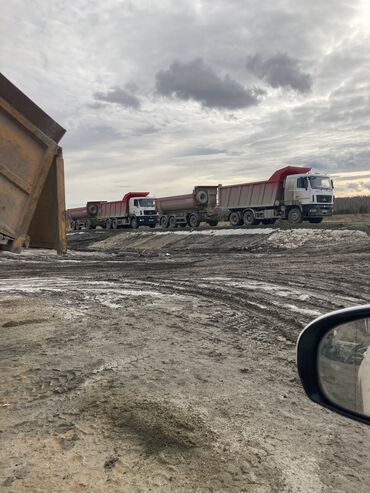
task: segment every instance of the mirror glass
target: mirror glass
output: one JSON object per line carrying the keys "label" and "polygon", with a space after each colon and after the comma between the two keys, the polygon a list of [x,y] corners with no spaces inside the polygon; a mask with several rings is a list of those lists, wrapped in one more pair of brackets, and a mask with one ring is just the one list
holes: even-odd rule
{"label": "mirror glass", "polygon": [[321,389],[331,402],[344,408],[370,417],[370,317],[350,322],[337,326],[327,333],[320,343],[318,357],[318,372]]}

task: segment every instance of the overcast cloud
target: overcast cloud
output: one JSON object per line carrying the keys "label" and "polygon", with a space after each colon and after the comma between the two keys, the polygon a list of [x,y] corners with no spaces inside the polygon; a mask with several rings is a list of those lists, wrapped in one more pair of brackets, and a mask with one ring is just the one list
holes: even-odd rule
{"label": "overcast cloud", "polygon": [[265,91],[261,89],[247,89],[238,82],[234,80],[227,73],[223,78],[217,75],[211,67],[206,65],[201,58],[185,63],[177,62],[172,63],[169,69],[160,71],[156,74],[156,89],[159,94],[165,96],[173,96],[185,101],[192,100],[200,102],[203,107],[223,109],[240,109],[259,104],[259,96],[265,94]]}
{"label": "overcast cloud", "polygon": [[310,75],[302,71],[299,61],[283,53],[272,55],[264,58],[260,53],[248,58],[247,64],[247,68],[253,72],[257,77],[265,81],[274,88],[279,88],[277,87],[292,89],[304,93],[311,91],[312,79]]}
{"label": "overcast cloud", "polygon": [[308,165],[336,175],[338,194],[368,193],[370,181],[369,121],[370,95],[370,3],[366,0],[281,0],[266,2],[253,0],[160,0],[153,2],[146,0],[77,0],[73,2],[38,0],[14,0],[1,4],[3,21],[0,26],[0,70],[68,130],[62,141],[65,157],[67,206],[79,205],[92,198],[113,199],[132,189],[149,189],[155,196],[188,192],[199,183],[233,183],[269,177],[275,169],[289,164]]}
{"label": "overcast cloud", "polygon": [[126,90],[122,88],[117,87],[106,90],[106,92],[97,91],[94,95],[97,101],[102,101],[110,103],[115,103],[124,107],[128,108],[139,109],[140,107],[140,102],[139,98],[132,94],[131,94]]}

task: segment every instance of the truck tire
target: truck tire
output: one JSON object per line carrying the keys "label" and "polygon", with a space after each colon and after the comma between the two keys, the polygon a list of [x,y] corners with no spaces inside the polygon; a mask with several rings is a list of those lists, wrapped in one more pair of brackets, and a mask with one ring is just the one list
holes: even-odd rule
{"label": "truck tire", "polygon": [[85,224],[85,228],[89,230],[91,229],[91,221],[88,219],[87,219]]}
{"label": "truck tire", "polygon": [[189,219],[188,217],[188,222],[189,226],[193,228],[197,228],[200,224],[200,221],[197,215],[195,214],[190,214]]}
{"label": "truck tire", "polygon": [[137,229],[139,226],[138,222],[136,217],[134,217],[131,219],[131,223],[130,224],[132,229]]}
{"label": "truck tire", "polygon": [[218,220],[216,219],[212,219],[214,220],[209,220],[208,223],[209,226],[212,227],[216,227],[218,224]]}
{"label": "truck tire", "polygon": [[208,195],[206,191],[202,190],[198,190],[195,197],[198,204],[203,205],[207,204],[208,200]]}
{"label": "truck tire", "polygon": [[70,228],[73,232],[76,228],[76,224],[75,221],[71,221],[70,224]]}
{"label": "truck tire", "polygon": [[106,220],[105,225],[106,229],[111,229],[112,225],[112,221],[110,218]]}
{"label": "truck tire", "polygon": [[230,213],[229,219],[230,225],[233,227],[240,226],[241,224],[241,217],[239,212],[238,211],[234,211]]}
{"label": "truck tire", "polygon": [[97,204],[89,204],[87,208],[89,216],[96,216],[98,213],[99,209]]}
{"label": "truck tire", "polygon": [[303,219],[302,213],[300,209],[296,207],[290,210],[288,214],[288,219],[289,223],[293,225],[300,224],[302,223]]}
{"label": "truck tire", "polygon": [[170,216],[168,222],[168,227],[171,228],[175,228],[176,226],[176,217],[174,216]]}
{"label": "truck tire", "polygon": [[315,218],[309,218],[309,222],[313,224],[320,224],[323,220],[323,218],[322,217],[319,217]]}
{"label": "truck tire", "polygon": [[168,220],[167,216],[163,216],[161,217],[159,222],[161,227],[165,229],[168,228]]}
{"label": "truck tire", "polygon": [[112,226],[111,224],[112,229],[117,229],[118,227],[118,221],[115,217],[112,221]]}
{"label": "truck tire", "polygon": [[246,210],[243,215],[243,221],[246,226],[250,226],[258,224],[258,222],[255,218],[253,211],[254,210]]}

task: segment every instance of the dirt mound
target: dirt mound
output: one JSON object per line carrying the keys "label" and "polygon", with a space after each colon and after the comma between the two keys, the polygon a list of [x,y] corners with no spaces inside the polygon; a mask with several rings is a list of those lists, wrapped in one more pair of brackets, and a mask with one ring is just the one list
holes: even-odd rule
{"label": "dirt mound", "polygon": [[310,251],[331,248],[347,251],[349,243],[352,251],[363,251],[370,248],[370,239],[366,232],[362,231],[345,229],[341,230],[323,229],[308,229],[302,228],[298,229],[284,230],[269,228],[256,228],[254,229],[219,229],[195,231],[124,232],[102,239],[98,238],[87,247],[89,250],[120,252],[138,251],[143,253],[168,252],[201,252],[205,253],[235,251],[256,251],[263,252],[275,250],[309,249]]}

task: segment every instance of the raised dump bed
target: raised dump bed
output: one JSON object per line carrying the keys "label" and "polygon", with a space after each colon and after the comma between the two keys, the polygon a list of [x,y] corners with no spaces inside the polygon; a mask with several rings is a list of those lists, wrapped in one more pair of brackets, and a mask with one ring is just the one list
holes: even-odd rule
{"label": "raised dump bed", "polygon": [[55,249],[60,253],[66,252],[64,169],[62,150],[57,144],[66,131],[5,77],[0,73],[0,248],[18,253],[25,243],[33,247],[39,247]]}

